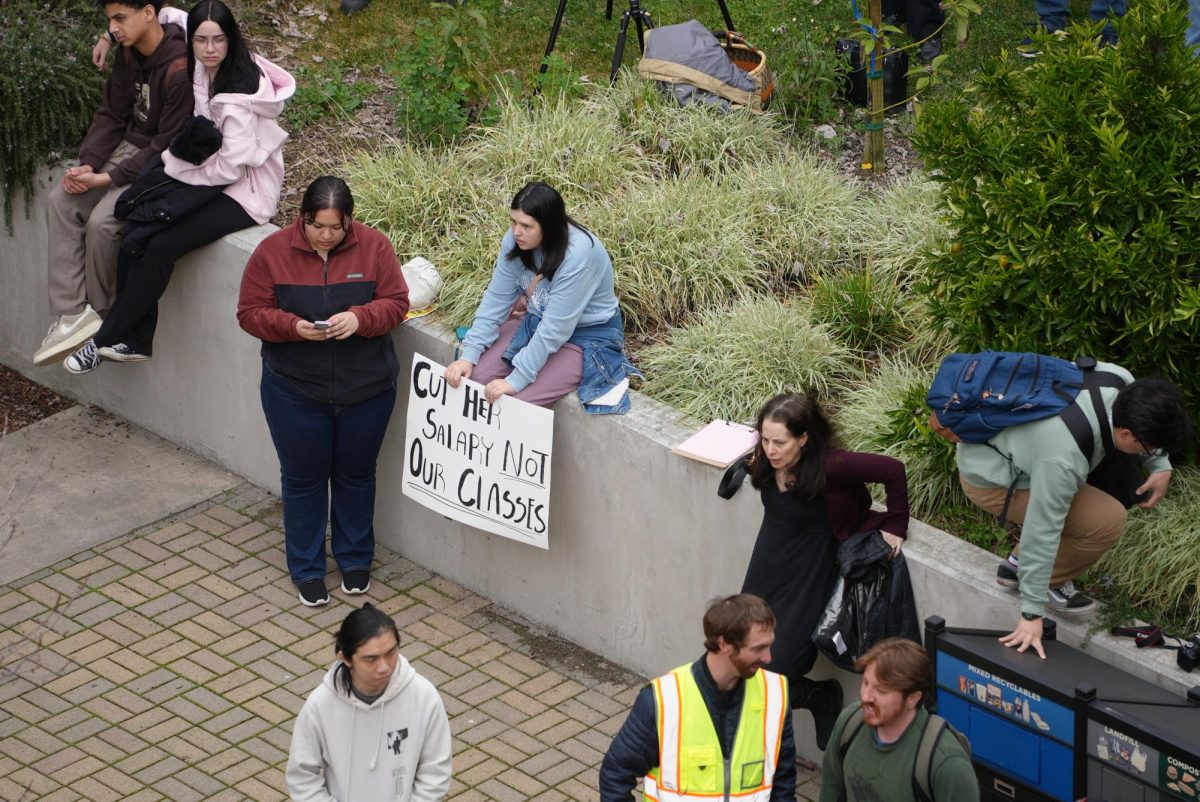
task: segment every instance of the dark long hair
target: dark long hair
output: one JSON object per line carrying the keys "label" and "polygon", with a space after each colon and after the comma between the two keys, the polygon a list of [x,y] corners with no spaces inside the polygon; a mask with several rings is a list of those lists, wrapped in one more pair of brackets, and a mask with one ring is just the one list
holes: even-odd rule
{"label": "dark long hair", "polygon": [[813,395],[792,393],[779,395],[769,400],[758,415],[756,427],[760,438],[754,449],[748,470],[752,485],[760,490],[766,482],[773,480],[774,470],[764,452],[761,436],[764,422],[769,420],[782,423],[795,438],[808,433],[808,439],[791,471],[786,483],[787,490],[810,500],[821,493],[825,485],[825,458],[839,446],[832,426]]}
{"label": "dark long hair", "polygon": [[[335,653],[349,661],[362,645],[373,638],[390,632],[396,636],[397,647],[401,641],[397,626],[392,618],[368,602],[360,608],[353,611],[344,619],[336,635],[335,642]],[[351,695],[351,672],[344,662],[338,661],[334,680],[335,686],[340,684],[344,693]]]}
{"label": "dark long hair", "polygon": [[323,176],[314,180],[307,188],[302,198],[300,209],[300,217],[307,223],[311,223],[317,212],[328,209],[334,209],[340,213],[344,225],[353,217],[354,201],[349,187],[342,178],[331,176]]}
{"label": "dark long hair", "polygon": [[197,29],[203,22],[212,21],[218,25],[226,37],[228,48],[227,55],[218,68],[217,73],[210,86],[210,96],[222,93],[252,94],[257,91],[262,72],[253,59],[232,13],[222,0],[199,0],[189,13],[187,23],[187,45],[188,75],[194,79],[196,64],[193,41]]}
{"label": "dark long hair", "polygon": [[519,258],[526,269],[536,272],[550,280],[564,259],[569,245],[569,226],[574,226],[592,239],[591,233],[566,213],[564,200],[557,190],[543,182],[534,181],[528,183],[514,196],[510,208],[528,214],[538,222],[542,230],[542,241],[538,248],[542,254],[541,268],[536,267],[533,251],[525,251],[515,244],[505,257],[510,259]]}

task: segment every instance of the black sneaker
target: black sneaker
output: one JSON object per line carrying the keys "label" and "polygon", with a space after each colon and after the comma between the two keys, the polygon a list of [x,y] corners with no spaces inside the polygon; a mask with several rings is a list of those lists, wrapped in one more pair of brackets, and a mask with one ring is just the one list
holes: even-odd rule
{"label": "black sneaker", "polygon": [[1071,613],[1083,613],[1091,610],[1099,604],[1096,600],[1077,590],[1072,582],[1068,581],[1056,588],[1050,588],[1048,592],[1047,606],[1057,611]]}
{"label": "black sneaker", "polygon": [[370,588],[370,579],[368,570],[352,570],[344,573],[341,585],[342,592],[348,595],[356,595],[365,594]]}
{"label": "black sneaker", "polygon": [[297,586],[301,603],[310,607],[317,607],[327,604],[330,599],[323,579],[316,579],[301,583]]}
{"label": "black sneaker", "polygon": [[1017,570],[1006,560],[997,566],[997,573],[996,580],[999,585],[1016,590],[1019,589],[1019,578]]}
{"label": "black sneaker", "polygon": [[64,369],[73,374],[78,375],[85,374],[95,370],[100,366],[101,361],[98,355],[94,341],[89,339],[85,344],[66,358],[63,363]]}
{"label": "black sneaker", "polygon": [[1118,47],[1119,43],[1119,35],[1114,31],[1106,31],[1101,34],[1097,42],[1099,49],[1112,48]]}
{"label": "black sneaker", "polygon": [[1017,51],[1020,56],[1027,59],[1035,59],[1043,54],[1031,37],[1025,37],[1017,48]]}
{"label": "black sneaker", "polygon": [[936,37],[927,41],[920,46],[918,56],[921,64],[928,65],[942,53],[942,43],[940,37]]}
{"label": "black sneaker", "polygon": [[119,343],[112,346],[104,346],[98,348],[98,354],[101,359],[106,361],[125,362],[131,362],[144,361],[150,359],[150,355],[139,352],[129,345],[125,343]]}
{"label": "black sneaker", "polygon": [[843,695],[840,683],[836,680],[815,682],[803,707],[810,710],[814,718],[816,740],[819,750],[825,750],[835,724],[843,705]]}

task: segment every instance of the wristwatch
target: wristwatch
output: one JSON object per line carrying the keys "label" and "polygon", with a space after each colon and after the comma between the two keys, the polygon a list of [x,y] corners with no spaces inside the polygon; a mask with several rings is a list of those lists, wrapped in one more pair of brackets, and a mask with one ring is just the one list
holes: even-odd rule
{"label": "wristwatch", "polygon": [[1041,615],[1026,612],[1022,612],[1021,615],[1022,619],[1026,621],[1034,621],[1042,619],[1044,617]]}

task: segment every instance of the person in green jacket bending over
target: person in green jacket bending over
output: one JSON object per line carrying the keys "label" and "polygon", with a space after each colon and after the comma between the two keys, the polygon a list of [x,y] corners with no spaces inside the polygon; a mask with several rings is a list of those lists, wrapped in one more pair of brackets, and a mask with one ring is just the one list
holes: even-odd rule
{"label": "person in green jacket bending over", "polygon": [[[1113,496],[1086,482],[1106,454],[1100,426],[1089,392],[1084,389],[1072,403],[1081,410],[1095,438],[1090,460],[1085,456],[1061,415],[1009,427],[985,443],[957,445],[957,461],[961,484],[971,502],[993,514],[1001,514],[1010,487],[1014,487],[1006,518],[1021,525],[1020,543],[1013,556],[998,566],[997,582],[1021,593],[1021,621],[1000,641],[1023,652],[1031,647],[1044,659],[1042,617],[1047,606],[1065,615],[1090,611],[1097,602],[1074,588],[1073,580],[1088,570],[1123,535],[1128,510]],[[1111,431],[1111,442],[1118,452],[1139,456],[1146,478],[1136,492],[1149,494],[1138,506],[1147,510],[1157,505],[1166,492],[1173,471],[1166,453],[1180,451],[1191,441],[1192,425],[1179,388],[1163,378],[1149,377],[1134,381],[1130,372],[1113,364],[1097,363],[1095,371],[1116,374],[1126,386],[1099,388]]]}

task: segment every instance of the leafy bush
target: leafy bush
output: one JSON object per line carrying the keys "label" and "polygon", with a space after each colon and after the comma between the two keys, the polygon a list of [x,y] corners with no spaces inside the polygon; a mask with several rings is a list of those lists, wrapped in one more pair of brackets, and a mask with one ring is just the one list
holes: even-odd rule
{"label": "leafy bush", "polygon": [[776,78],[776,87],[772,100],[772,108],[798,127],[827,120],[834,116],[839,94],[838,76],[847,70],[846,62],[836,56],[832,36],[818,41],[807,31],[784,25],[772,31],[770,37],[762,42],[762,47],[769,56],[768,63]]}
{"label": "leafy bush", "polygon": [[804,307],[772,298],[744,300],[728,308],[707,311],[692,325],[671,331],[663,341],[645,350],[638,362],[647,376],[643,389],[646,394],[677,407],[701,422],[716,418],[747,420],[753,418],[768,399],[784,391],[814,391],[823,397],[837,396],[843,382],[857,370],[852,352],[833,338],[828,328],[813,322]]}
{"label": "leafy bush", "polygon": [[344,119],[351,116],[361,105],[371,88],[369,83],[362,81],[349,82],[344,79],[341,69],[335,67],[326,79],[303,76],[297,82],[296,91],[288,102],[284,113],[291,130],[297,130],[315,122],[331,117]]}
{"label": "leafy bush", "polygon": [[486,86],[480,78],[476,66],[489,52],[487,20],[478,8],[466,6],[465,0],[448,2],[435,2],[430,4],[437,15],[436,19],[420,19],[415,26],[414,40],[397,45],[397,59],[390,68],[397,80],[397,123],[409,134],[430,142],[444,142],[460,135],[467,127],[473,110],[486,99]]}
{"label": "leafy bush", "polygon": [[99,103],[103,77],[90,62],[90,52],[103,22],[90,2],[67,2],[48,6],[32,2],[0,3],[0,104],[0,181],[3,185],[5,226],[12,233],[12,204],[17,192],[23,191],[28,215],[33,194],[33,178],[39,168],[63,151],[72,151],[79,143]]}
{"label": "leafy bush", "polygon": [[1166,0],[1146,0],[1117,23],[1121,47],[1097,50],[1098,27],[1075,26],[1030,66],[1002,59],[960,101],[932,105],[920,118],[915,141],[944,185],[943,208],[955,234],[925,267],[932,315],[969,349],[1033,350],[1063,355],[1093,354],[1121,363],[1136,374],[1160,371],[1186,389],[1192,409],[1200,409],[1200,338],[1196,337],[1200,308],[1200,216],[1196,212],[1197,177],[1200,173],[1200,65],[1183,39],[1187,23],[1183,4]]}
{"label": "leafy bush", "polygon": [[913,515],[928,517],[946,509],[968,504],[957,479],[954,446],[938,436],[927,424],[928,410],[923,402],[932,376],[932,368],[901,359],[883,360],[868,381],[849,390],[836,418],[843,444],[849,449],[885,454],[906,463],[910,505]]}
{"label": "leafy bush", "polygon": [[1185,623],[1187,632],[1200,631],[1200,539],[1196,539],[1196,521],[1200,519],[1200,470],[1185,467],[1176,469],[1169,491],[1162,501],[1151,511],[1131,510],[1125,534],[1102,559],[1095,570],[1111,575],[1113,581],[1132,602],[1165,610]]}

